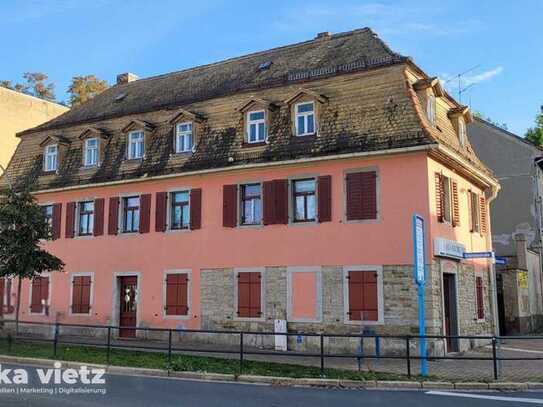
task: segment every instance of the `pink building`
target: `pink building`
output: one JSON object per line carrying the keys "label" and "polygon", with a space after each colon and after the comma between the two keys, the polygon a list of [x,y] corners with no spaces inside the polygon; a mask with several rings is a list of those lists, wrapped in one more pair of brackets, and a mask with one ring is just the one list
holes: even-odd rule
{"label": "pink building", "polygon": [[[23,282],[21,320],[150,327],[271,330],[275,319],[285,319],[291,331],[359,332],[362,326],[387,334],[412,333],[417,326],[416,286],[413,279],[412,214],[420,214],[427,223],[427,333],[473,335],[494,333],[493,280],[490,261],[462,259],[463,252],[491,251],[488,204],[498,191],[497,181],[473,153],[465,125],[472,119],[467,108],[459,104],[410,60],[390,50],[370,29],[362,29],[340,34],[321,33],[313,40],[156,77],[139,79],[130,74],[120,75],[116,85],[85,104],[45,124],[19,134],[21,143],[6,173],[15,180],[32,179],[36,197],[52,221],[55,237],[44,246],[66,262],[66,271]],[[8,291],[9,280],[4,285],[4,302],[15,303],[14,290]],[[122,329],[119,336],[134,336],[134,330]],[[459,344],[450,342],[446,348],[454,351]]]}

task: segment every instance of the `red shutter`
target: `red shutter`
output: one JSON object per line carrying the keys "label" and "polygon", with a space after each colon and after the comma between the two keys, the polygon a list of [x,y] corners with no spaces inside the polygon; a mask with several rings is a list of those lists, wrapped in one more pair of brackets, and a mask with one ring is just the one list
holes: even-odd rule
{"label": "red shutter", "polygon": [[110,197],[109,202],[108,226],[108,235],[117,235],[118,231],[119,201],[119,197]]}
{"label": "red shutter", "polygon": [[237,226],[237,185],[223,185],[223,226],[232,228]]}
{"label": "red shutter", "polygon": [[49,282],[49,277],[35,277],[32,281],[31,311],[33,313],[39,313],[43,312],[42,300],[44,300],[46,304],[48,300]]}
{"label": "red shutter", "polygon": [[103,235],[104,229],[104,198],[99,198],[94,200],[94,223],[93,228],[94,236],[99,236]]}
{"label": "red shutter", "polygon": [[452,182],[451,180],[452,192],[453,216],[452,217],[452,225],[456,227],[461,225],[460,224],[460,210],[459,205],[458,186],[457,182],[453,180]]}
{"label": "red shutter", "polygon": [[349,319],[356,321],[360,320],[367,321],[378,321],[377,273],[373,271],[350,271],[348,276],[349,284]]}
{"label": "red shutter", "polygon": [[53,205],[53,213],[52,228],[53,240],[59,239],[61,236],[61,223],[62,205],[61,203],[57,203]]}
{"label": "red shutter", "polygon": [[482,277],[476,277],[476,296],[477,318],[480,319],[484,319],[485,317],[484,304],[484,298],[483,281]]}
{"label": "red shutter", "polygon": [[269,225],[275,223],[275,208],[274,201],[275,203],[274,190],[274,185],[273,181],[264,181],[263,184],[263,221],[264,225]]}
{"label": "red shutter", "polygon": [[288,224],[288,209],[289,203],[288,188],[288,180],[274,180],[273,183],[274,183],[275,211],[275,224]]}
{"label": "red shutter", "polygon": [[187,274],[168,274],[166,278],[166,315],[188,315],[188,279]]}
{"label": "red shutter", "polygon": [[156,201],[155,216],[155,232],[165,232],[167,228],[167,196],[168,196],[167,192],[157,192],[155,200]]}
{"label": "red shutter", "polygon": [[435,195],[436,203],[436,214],[439,222],[444,222],[444,195],[443,182],[442,177],[440,173],[435,173],[435,189],[436,197]]}
{"label": "red shutter", "polygon": [[73,279],[72,290],[72,313],[81,313],[81,285],[80,281],[81,277],[76,275]]}
{"label": "red shutter", "polygon": [[481,234],[486,233],[487,231],[487,213],[486,202],[485,197],[480,196],[482,197],[479,197],[480,211],[480,226]]}
{"label": "red shutter", "polygon": [[89,313],[90,309],[90,300],[91,284],[92,284],[90,276],[74,276],[73,280],[72,295],[72,313],[80,313],[85,314]]}
{"label": "red shutter", "polygon": [[346,179],[347,207],[347,220],[373,220],[377,218],[377,185],[376,181],[377,175],[375,171],[364,171],[366,172],[351,173],[347,174]]}
{"label": "red shutter", "polygon": [[150,229],[150,221],[151,199],[151,194],[145,194],[140,196],[140,216],[139,233],[149,233]]}
{"label": "red shutter", "polygon": [[332,203],[331,176],[320,176],[318,179],[318,222],[326,222],[331,221],[331,207]]}
{"label": "red shutter", "polygon": [[238,317],[257,318],[261,316],[261,274],[258,272],[243,272],[238,274]]}
{"label": "red shutter", "polygon": [[346,213],[347,220],[358,220],[362,218],[362,209],[361,204],[362,200],[361,181],[361,173],[350,173],[346,175],[346,206],[347,206],[346,210],[347,214]]}
{"label": "red shutter", "polygon": [[74,202],[70,202],[68,203],[67,204],[66,215],[65,236],[67,238],[73,238],[74,236],[75,219],[75,215],[76,203]]}
{"label": "red shutter", "polygon": [[201,229],[201,211],[202,189],[192,189],[190,192],[190,230]]}

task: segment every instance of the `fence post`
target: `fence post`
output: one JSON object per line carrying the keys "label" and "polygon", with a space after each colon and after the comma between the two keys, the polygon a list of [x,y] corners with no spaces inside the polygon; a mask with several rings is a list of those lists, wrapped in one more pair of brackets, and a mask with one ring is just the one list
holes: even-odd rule
{"label": "fence post", "polygon": [[168,373],[170,370],[172,359],[172,331],[170,328],[168,338]]}
{"label": "fence post", "polygon": [[8,341],[8,352],[11,353],[12,351],[12,346],[13,338],[11,334],[12,333],[8,333],[7,339]]}
{"label": "fence post", "polygon": [[411,368],[410,349],[410,337],[408,336],[406,336],[406,354],[407,370],[407,374],[410,379],[411,376]]}
{"label": "fence post", "polygon": [[54,357],[57,357],[58,338],[59,329],[59,325],[58,322],[55,323],[54,334],[54,343],[53,341],[54,347]]}
{"label": "fence post", "polygon": [[110,363],[110,353],[111,335],[111,328],[112,327],[108,326],[107,331],[108,332],[107,335],[107,365],[111,364]]}
{"label": "fence post", "polygon": [[321,375],[324,376],[324,337],[321,332],[320,337],[320,365]]}
{"label": "fence post", "polygon": [[243,372],[243,363],[244,341],[244,337],[243,332],[240,332],[240,350],[239,369],[239,374],[241,375]]}
{"label": "fence post", "polygon": [[494,380],[498,380],[498,368],[497,351],[496,346],[497,342],[496,337],[493,336],[492,339],[492,348],[493,362],[493,366]]}

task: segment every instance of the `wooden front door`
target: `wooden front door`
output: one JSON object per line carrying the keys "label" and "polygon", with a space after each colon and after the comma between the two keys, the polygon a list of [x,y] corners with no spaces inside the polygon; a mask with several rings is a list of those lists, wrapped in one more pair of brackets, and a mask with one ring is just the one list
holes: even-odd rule
{"label": "wooden front door", "polygon": [[120,277],[120,313],[119,324],[121,328],[119,331],[119,337],[136,337],[136,329],[128,329],[131,327],[136,327],[137,320],[136,316],[137,306],[136,298],[137,288],[137,276],[128,276],[126,277]]}
{"label": "wooden front door", "polygon": [[[443,273],[443,285],[444,307],[445,329],[445,336],[454,336],[458,335],[457,322],[456,290],[455,274]],[[447,352],[458,352],[458,340],[454,338],[447,338]]]}

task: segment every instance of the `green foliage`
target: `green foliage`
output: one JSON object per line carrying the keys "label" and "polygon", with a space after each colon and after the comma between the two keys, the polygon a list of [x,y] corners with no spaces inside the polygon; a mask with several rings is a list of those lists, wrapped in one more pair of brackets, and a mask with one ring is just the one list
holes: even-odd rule
{"label": "green foliage", "polygon": [[540,113],[536,117],[535,123],[535,127],[528,129],[525,135],[526,139],[538,146],[543,146],[543,104],[540,108]]}
{"label": "green foliage", "polygon": [[46,83],[48,76],[45,74],[38,72],[27,72],[22,75],[26,82],[13,84],[8,80],[0,80],[0,87],[3,87],[50,101],[55,101],[55,94],[54,90],[55,86],[53,83]]}
{"label": "green foliage", "polygon": [[0,201],[0,277],[6,277],[32,278],[44,272],[57,271],[63,271],[64,265],[62,260],[42,249],[42,241],[51,238],[52,234],[51,228],[47,221],[41,208],[37,204],[31,193],[26,189],[18,193],[8,189],[7,196]]}
{"label": "green foliage", "polygon": [[72,82],[68,90],[70,97],[70,103],[72,107],[77,106],[91,99],[108,88],[108,85],[106,81],[99,79],[94,75],[88,75],[86,76],[77,76],[72,78]]}

